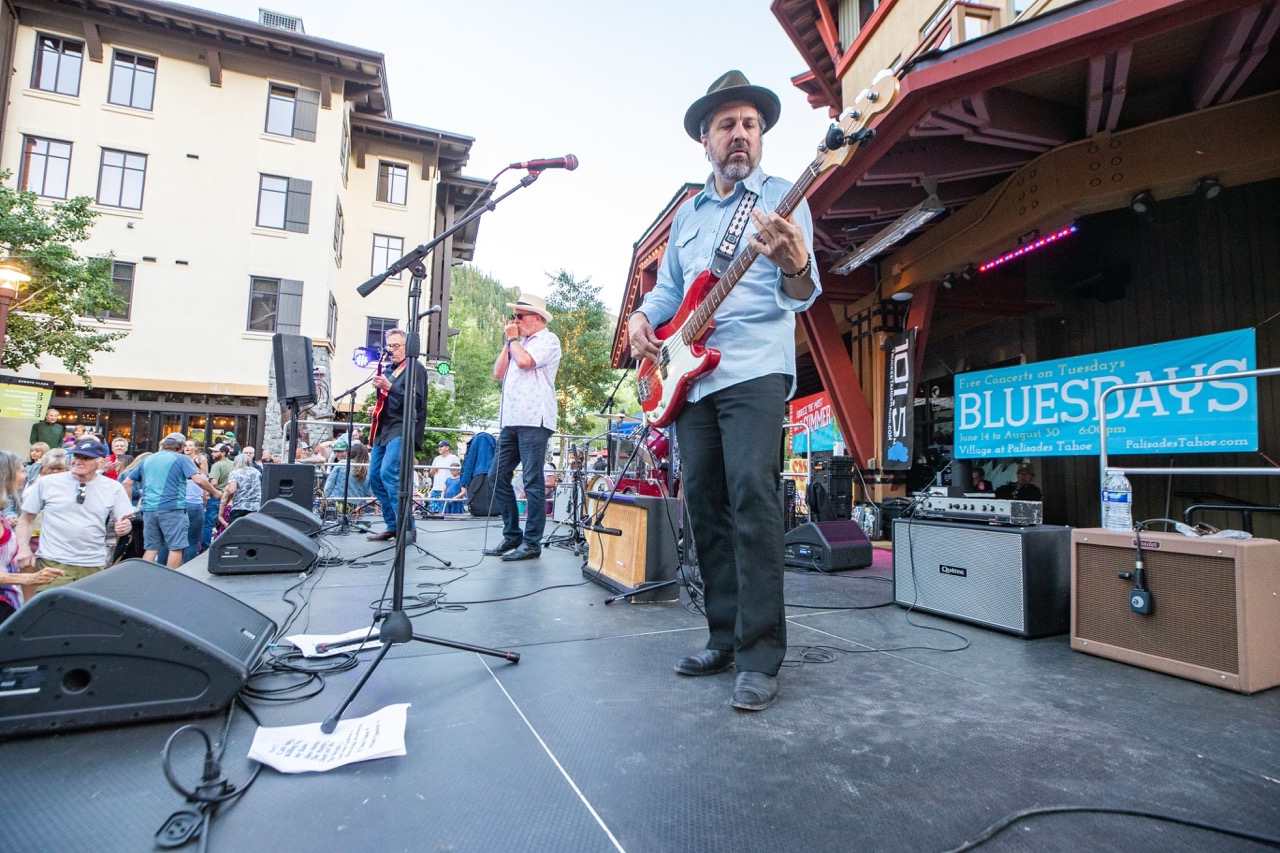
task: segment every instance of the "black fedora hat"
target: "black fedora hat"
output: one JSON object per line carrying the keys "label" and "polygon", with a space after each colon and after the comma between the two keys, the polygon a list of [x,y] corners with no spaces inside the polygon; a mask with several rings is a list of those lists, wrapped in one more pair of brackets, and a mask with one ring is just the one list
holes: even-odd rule
{"label": "black fedora hat", "polygon": [[746,101],[755,105],[760,111],[767,130],[775,125],[780,115],[781,107],[780,101],[776,94],[768,89],[750,84],[741,71],[731,69],[709,86],[706,94],[691,105],[684,118],[684,128],[690,137],[700,141],[699,125],[703,117],[725,103],[736,101]]}

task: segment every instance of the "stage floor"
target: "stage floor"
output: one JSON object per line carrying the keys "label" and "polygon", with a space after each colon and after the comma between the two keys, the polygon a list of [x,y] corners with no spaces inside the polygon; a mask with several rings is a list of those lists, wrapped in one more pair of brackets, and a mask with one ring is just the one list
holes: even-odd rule
{"label": "stage floor", "polygon": [[[449,569],[409,548],[406,562],[415,633],[521,653],[520,663],[419,642],[393,648],[346,714],[355,718],[394,703],[408,703],[407,755],[292,776],[265,769],[241,800],[219,811],[208,842],[212,851],[368,850],[481,851],[943,851],[977,838],[988,825],[1021,810],[1058,805],[1146,811],[1273,836],[1280,835],[1280,689],[1246,696],[1070,651],[1066,635],[1030,641],[894,606],[886,551],[870,569],[831,574],[787,572],[789,648],[778,704],[763,713],[742,713],[729,706],[734,672],[694,679],[673,673],[675,659],[705,646],[705,623],[683,594],[680,603],[606,605],[607,590],[583,578],[581,557],[549,546],[539,561],[505,563],[480,553],[500,538],[496,520],[450,518],[419,521],[421,545],[454,564]],[[0,826],[0,851],[149,850],[162,823],[186,803],[166,782],[160,758],[166,739],[187,720],[166,720],[0,742],[0,786],[6,802]],[[283,623],[298,600],[305,603],[288,633],[339,633],[366,626],[388,580],[391,553],[316,570],[301,584],[293,573],[212,577],[202,557],[182,570]],[[1262,844],[1175,823],[1085,811],[1024,819],[982,846],[990,851],[1240,851],[1266,849]],[[356,669],[327,676],[321,693],[297,704],[251,703],[265,726],[318,722],[332,711],[374,656],[364,651]],[[236,713],[223,772],[236,784],[248,778],[252,720]],[[176,772],[189,785],[199,776],[201,749],[193,736],[180,742]],[[324,537],[325,549],[350,559],[379,547],[354,534]],[[194,720],[217,737],[223,716]]]}

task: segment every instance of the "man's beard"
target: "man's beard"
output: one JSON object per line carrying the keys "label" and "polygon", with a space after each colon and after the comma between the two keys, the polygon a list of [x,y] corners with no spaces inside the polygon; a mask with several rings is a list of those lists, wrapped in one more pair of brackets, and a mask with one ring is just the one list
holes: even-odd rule
{"label": "man's beard", "polygon": [[[744,147],[735,147],[730,150],[723,159],[713,159],[713,169],[718,177],[726,181],[738,182],[748,177],[755,169],[756,163],[752,161],[750,150]],[[734,161],[731,156],[740,152],[744,153],[747,158],[746,162]]]}

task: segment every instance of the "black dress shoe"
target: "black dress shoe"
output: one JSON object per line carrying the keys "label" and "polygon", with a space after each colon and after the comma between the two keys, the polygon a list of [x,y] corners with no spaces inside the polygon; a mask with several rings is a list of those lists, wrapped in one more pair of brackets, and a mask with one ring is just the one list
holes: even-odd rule
{"label": "black dress shoe", "polygon": [[726,650],[708,649],[691,656],[681,658],[674,667],[679,674],[698,676],[715,674],[725,671],[734,664],[734,652]]}
{"label": "black dress shoe", "polygon": [[496,546],[483,550],[485,556],[501,556],[515,549],[521,545],[523,541],[522,539],[505,539]]}
{"label": "black dress shoe", "polygon": [[374,535],[366,537],[368,541],[376,542],[389,541],[395,539],[395,531],[391,530],[386,530],[382,532]]}
{"label": "black dress shoe", "polygon": [[753,711],[764,710],[774,703],[779,695],[776,677],[760,672],[740,671],[737,676],[735,688],[731,698],[731,705],[739,709]]}
{"label": "black dress shoe", "polygon": [[534,547],[522,543],[519,547],[502,556],[503,561],[520,561],[540,558],[542,548]]}

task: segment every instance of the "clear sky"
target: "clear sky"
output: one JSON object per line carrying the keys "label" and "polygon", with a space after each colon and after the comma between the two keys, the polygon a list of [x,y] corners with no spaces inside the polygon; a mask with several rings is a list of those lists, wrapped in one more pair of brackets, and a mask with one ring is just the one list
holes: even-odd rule
{"label": "clear sky", "polygon": [[[582,163],[576,171],[548,170],[533,186],[517,192],[481,219],[475,265],[504,284],[546,295],[549,274],[562,268],[599,286],[607,310],[619,311],[633,246],[685,181],[703,182],[710,171],[699,144],[684,135],[683,112],[724,72],[735,67],[778,94],[784,104],[779,124],[765,135],[763,166],[770,173],[794,181],[811,161],[829,121],[824,110],[814,111],[789,79],[807,68],[763,0],[644,0],[635,3],[618,0],[449,0],[205,0],[186,4],[256,22],[259,6],[303,18],[306,34],[380,52],[386,56],[393,119],[475,138],[465,175],[488,181],[507,163],[574,154]],[[512,170],[499,179],[498,194],[515,184],[525,172]],[[426,222],[420,235],[405,235],[408,244],[429,239]]]}

